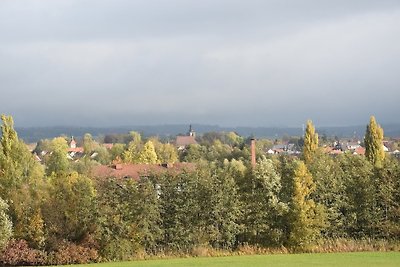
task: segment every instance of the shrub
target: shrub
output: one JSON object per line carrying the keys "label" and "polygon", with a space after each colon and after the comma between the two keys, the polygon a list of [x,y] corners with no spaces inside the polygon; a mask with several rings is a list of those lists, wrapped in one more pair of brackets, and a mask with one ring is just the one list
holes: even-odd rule
{"label": "shrub", "polygon": [[73,264],[80,264],[91,263],[99,261],[99,256],[97,250],[90,248],[85,247],[68,242],[64,242],[56,251],[52,252],[49,262],[52,264],[60,265]]}
{"label": "shrub", "polygon": [[135,243],[127,239],[120,238],[113,240],[109,240],[102,248],[101,254],[105,259],[113,261],[120,261],[131,260],[135,258],[135,253],[138,249]]}
{"label": "shrub", "polygon": [[47,263],[47,254],[44,252],[39,250],[33,249],[29,247],[27,241],[23,240],[10,240],[3,252],[0,256],[0,265],[16,266],[25,265],[31,266],[44,265]]}

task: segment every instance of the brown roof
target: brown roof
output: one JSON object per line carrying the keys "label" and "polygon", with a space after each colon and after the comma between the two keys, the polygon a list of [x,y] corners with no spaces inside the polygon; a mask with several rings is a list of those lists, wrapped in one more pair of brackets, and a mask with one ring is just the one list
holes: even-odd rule
{"label": "brown roof", "polygon": [[361,147],[357,147],[359,148],[354,149],[354,153],[360,155],[365,155],[365,148]]}
{"label": "brown roof", "polygon": [[83,153],[84,152],[84,148],[82,147],[78,147],[74,148],[68,148],[68,152],[70,152]]}
{"label": "brown roof", "polygon": [[196,141],[194,136],[177,136],[176,139],[176,145],[180,147],[183,146],[187,146],[193,144],[197,144],[197,141]]}
{"label": "brown roof", "polygon": [[110,166],[101,165],[93,167],[92,172],[95,177],[104,178],[108,178],[112,177],[119,178],[132,178],[138,180],[141,176],[145,176],[153,174],[171,173],[174,174],[180,173],[184,171],[193,171],[195,168],[195,164],[191,163],[177,163],[173,164],[117,164]]}

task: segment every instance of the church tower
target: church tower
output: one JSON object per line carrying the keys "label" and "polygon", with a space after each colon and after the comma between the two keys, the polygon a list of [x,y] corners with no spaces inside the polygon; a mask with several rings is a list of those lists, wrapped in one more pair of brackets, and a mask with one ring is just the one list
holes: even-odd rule
{"label": "church tower", "polygon": [[196,134],[194,130],[193,132],[192,125],[190,125],[189,128],[188,136],[193,136],[194,138]]}

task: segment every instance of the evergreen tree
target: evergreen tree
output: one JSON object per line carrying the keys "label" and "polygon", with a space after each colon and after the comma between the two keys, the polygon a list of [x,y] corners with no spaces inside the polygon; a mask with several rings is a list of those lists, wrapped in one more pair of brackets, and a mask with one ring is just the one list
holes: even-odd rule
{"label": "evergreen tree", "polygon": [[370,162],[377,168],[383,167],[383,162],[385,157],[385,153],[383,149],[383,138],[384,136],[383,129],[377,124],[374,116],[370,116],[370,121],[366,128],[366,133],[364,139],[365,146],[366,152],[365,150],[365,155]]}
{"label": "evergreen tree", "polygon": [[306,129],[304,137],[303,156],[304,160],[307,164],[311,162],[318,147],[318,135],[316,132],[311,120],[307,121]]}

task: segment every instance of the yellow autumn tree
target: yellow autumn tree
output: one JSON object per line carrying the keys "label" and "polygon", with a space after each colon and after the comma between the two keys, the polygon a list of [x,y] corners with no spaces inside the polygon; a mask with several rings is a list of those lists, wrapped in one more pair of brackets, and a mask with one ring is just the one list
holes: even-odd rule
{"label": "yellow autumn tree", "polygon": [[377,123],[374,116],[370,116],[370,121],[366,128],[366,133],[364,138],[365,148],[365,156],[375,167],[380,168],[382,167],[385,156],[385,153],[383,147],[383,139],[384,135],[383,130]]}
{"label": "yellow autumn tree", "polygon": [[309,163],[312,159],[318,147],[318,135],[315,131],[315,128],[311,120],[308,120],[307,123],[304,138],[303,156],[305,163]]}

